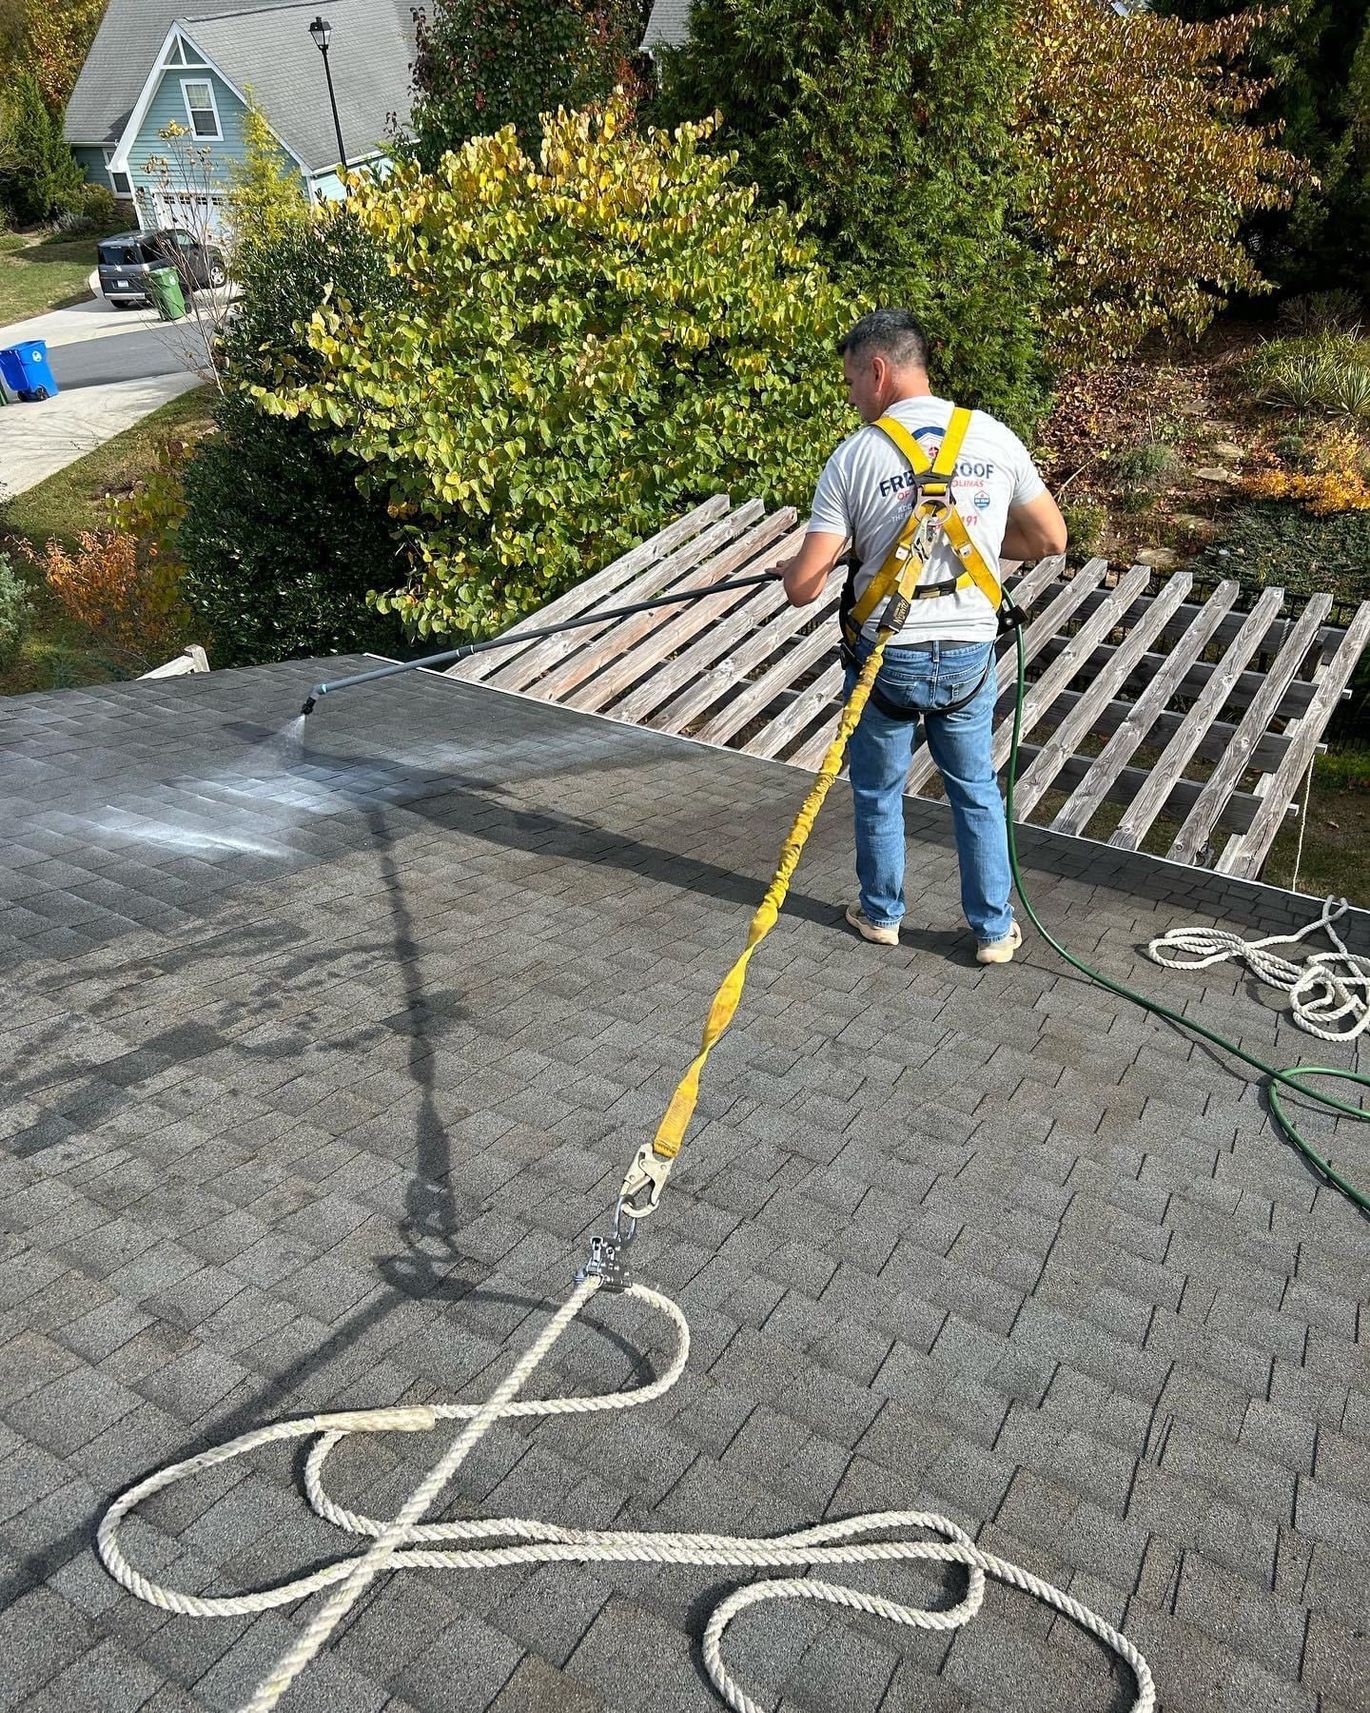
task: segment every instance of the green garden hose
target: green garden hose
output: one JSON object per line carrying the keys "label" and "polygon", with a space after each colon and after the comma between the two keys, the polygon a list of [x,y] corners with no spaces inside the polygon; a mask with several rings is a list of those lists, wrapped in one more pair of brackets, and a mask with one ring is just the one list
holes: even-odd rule
{"label": "green garden hose", "polygon": [[1285,1137],[1325,1179],[1364,1213],[1370,1213],[1370,1195],[1340,1174],[1304,1137],[1283,1105],[1281,1089],[1301,1094],[1335,1114],[1366,1122],[1370,1111],[1308,1086],[1303,1078],[1322,1077],[1344,1080],[1365,1088],[1370,1086],[1370,1075],[1339,1067],[1301,1065],[1282,1069],[1271,1065],[1215,1031],[1138,992],[1089,965],[1066,949],[1049,931],[1036,914],[1025,887],[1018,852],[1014,816],[1014,787],[1016,782],[1026,679],[1026,655],[1021,625],[1016,630],[1017,684],[1006,794],[1009,855],[1014,884],[1024,910],[1039,934],[1067,963],[1104,989],[1234,1055],[1263,1075],[1270,1109]]}

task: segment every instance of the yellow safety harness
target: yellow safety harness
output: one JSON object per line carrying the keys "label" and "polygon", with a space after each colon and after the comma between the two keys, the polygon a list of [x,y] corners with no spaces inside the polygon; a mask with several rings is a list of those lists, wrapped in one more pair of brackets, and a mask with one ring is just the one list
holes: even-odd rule
{"label": "yellow safety harness", "polygon": [[[622,1249],[631,1240],[636,1221],[656,1207],[697,1105],[701,1073],[711,1051],[736,1014],[752,954],[776,922],[802,851],[832,784],[840,773],[849,741],[871,696],[887,643],[904,626],[913,600],[938,598],[973,583],[983,591],[1000,617],[1001,631],[1023,620],[974,542],[953,503],[952,483],[957,459],[972,413],[956,408],[936,457],[931,460],[901,423],[886,415],[875,422],[907,459],[919,491],[909,520],[876,576],[843,616],[844,641],[853,647],[865,622],[885,599],[875,645],[859,671],[813,783],[783,843],[777,869],[750,923],[745,947],[718,988],[705,1021],[700,1049],[675,1089],[653,1140],[640,1146],[620,1190],[614,1237],[596,1241],[589,1269],[618,1284],[626,1278]],[[967,569],[953,582],[921,586],[920,579],[942,533]]]}
{"label": "yellow safety harness", "polygon": [[[894,416],[884,415],[872,425],[885,434],[909,465],[918,492],[908,520],[878,571],[859,597],[844,605],[841,620],[843,640],[848,649],[854,649],[867,620],[894,591],[903,604],[885,613],[881,624],[899,630],[907,620],[910,603],[943,598],[973,585],[983,593],[997,614],[1005,614],[1004,593],[996,575],[973,539],[955,506],[952,486],[956,462],[972,417],[971,411],[955,408],[936,456],[931,460],[915,438]],[[926,584],[920,581],[940,535],[944,535],[965,569],[956,579]]]}

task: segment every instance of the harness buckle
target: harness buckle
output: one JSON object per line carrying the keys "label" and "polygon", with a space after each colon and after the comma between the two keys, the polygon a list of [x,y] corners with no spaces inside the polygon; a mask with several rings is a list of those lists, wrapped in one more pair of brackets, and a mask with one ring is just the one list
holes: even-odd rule
{"label": "harness buckle", "polygon": [[1005,594],[998,612],[998,635],[1003,636],[1014,630],[1022,627],[1028,621],[1025,612],[1017,606],[1009,596]]}

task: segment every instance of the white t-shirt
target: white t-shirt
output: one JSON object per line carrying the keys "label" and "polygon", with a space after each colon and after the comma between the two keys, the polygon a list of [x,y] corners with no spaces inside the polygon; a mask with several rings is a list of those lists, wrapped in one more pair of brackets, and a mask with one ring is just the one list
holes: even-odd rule
{"label": "white t-shirt", "polygon": [[[906,523],[915,492],[907,462],[883,431],[867,424],[844,440],[828,459],[816,487],[808,530],[844,535],[860,557],[854,587],[858,598],[878,571]],[[991,567],[997,566],[1010,508],[1029,502],[1046,489],[1024,443],[1005,425],[988,414],[975,411],[958,456],[953,491],[956,506]],[[954,594],[912,604],[909,621],[891,642],[898,644],[951,638],[967,641],[992,640],[997,632],[997,617],[983,593],[972,584]],[[888,411],[913,434],[930,458],[939,449],[954,406],[947,399],[925,396],[897,401]],[[965,569],[944,539],[940,539],[920,581],[927,584],[956,580]],[[863,636],[875,640],[881,608],[864,625]]]}

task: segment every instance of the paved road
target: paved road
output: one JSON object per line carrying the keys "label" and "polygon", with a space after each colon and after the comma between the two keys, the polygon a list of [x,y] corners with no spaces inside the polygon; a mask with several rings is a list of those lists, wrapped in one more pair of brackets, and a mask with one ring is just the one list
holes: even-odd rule
{"label": "paved road", "polygon": [[101,337],[64,345],[50,352],[50,361],[60,386],[65,389],[151,378],[203,367],[204,355],[200,333],[193,320],[132,331],[117,338]]}

